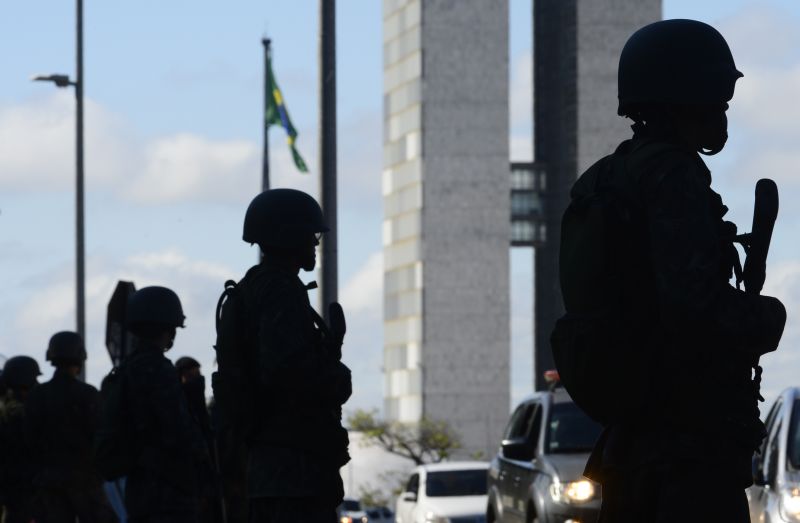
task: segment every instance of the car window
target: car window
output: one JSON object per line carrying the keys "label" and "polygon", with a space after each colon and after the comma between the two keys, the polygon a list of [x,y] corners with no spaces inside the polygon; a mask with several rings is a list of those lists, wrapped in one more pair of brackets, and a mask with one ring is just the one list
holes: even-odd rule
{"label": "car window", "polygon": [[344,510],[352,512],[361,510],[360,502],[356,500],[351,500],[345,499],[342,504]]}
{"label": "car window", "polygon": [[800,469],[800,399],[796,399],[793,403],[788,439],[787,454],[789,465],[794,469]]}
{"label": "car window", "polygon": [[410,478],[406,486],[405,492],[411,492],[417,494],[419,487],[419,474],[413,474]]}
{"label": "car window", "polygon": [[532,447],[535,449],[538,443],[539,437],[541,431],[542,409],[540,405],[536,405],[535,411],[525,432],[526,436],[530,442]]}
{"label": "car window", "polygon": [[768,472],[767,480],[770,485],[774,485],[776,480],[778,468],[778,455],[780,443],[781,423],[782,422],[778,421],[774,432],[770,441],[769,448],[767,455],[767,459],[766,468]]}
{"label": "car window", "polygon": [[468,469],[464,470],[432,472],[427,473],[425,493],[430,497],[461,496],[483,495],[487,493],[487,469]]}
{"label": "car window", "polygon": [[561,453],[590,452],[600,434],[602,427],[590,418],[573,403],[556,403],[551,406],[549,416],[546,435],[546,448],[548,453]]}
{"label": "car window", "polygon": [[506,439],[511,439],[511,435],[515,427],[519,425],[521,417],[523,416],[525,411],[526,405],[522,404],[516,408],[509,420],[505,430],[503,438]]}
{"label": "car window", "polygon": [[[766,419],[766,423],[765,424],[767,435],[770,435],[772,432],[772,427],[782,406],[782,400],[780,397],[775,403],[771,409]],[[761,446],[760,452],[761,456],[765,456],[768,442],[768,438],[764,438],[764,440]]]}
{"label": "car window", "polygon": [[515,413],[510,422],[505,439],[514,439],[526,437],[529,428],[536,403],[527,403],[520,406]]}

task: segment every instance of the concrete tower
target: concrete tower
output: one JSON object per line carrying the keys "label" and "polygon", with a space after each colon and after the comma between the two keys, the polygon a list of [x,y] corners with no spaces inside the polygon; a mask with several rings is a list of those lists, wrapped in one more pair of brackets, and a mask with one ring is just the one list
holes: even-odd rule
{"label": "concrete tower", "polygon": [[479,451],[487,455],[496,448],[509,411],[509,290],[510,186],[508,136],[508,0],[384,0],[383,26],[384,44],[384,336],[385,414],[390,421],[415,422],[423,417],[447,421],[463,437],[463,456]]}

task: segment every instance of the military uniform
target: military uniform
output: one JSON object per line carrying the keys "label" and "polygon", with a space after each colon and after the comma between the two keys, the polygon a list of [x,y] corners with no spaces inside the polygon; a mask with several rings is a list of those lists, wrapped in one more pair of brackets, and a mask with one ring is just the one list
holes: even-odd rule
{"label": "military uniform", "polygon": [[248,450],[247,486],[251,509],[250,521],[288,521],[326,522],[335,520],[335,509],[343,497],[343,487],[339,469],[349,460],[347,434],[340,421],[341,407],[351,394],[350,372],[323,342],[323,335],[315,323],[317,319],[308,299],[306,288],[296,274],[267,261],[249,271],[242,282],[250,323],[249,331],[256,335],[253,339],[258,361],[258,398],[256,402],[258,424],[253,428]]}
{"label": "military uniform", "polygon": [[99,405],[99,393],[95,388],[78,380],[65,370],[57,369],[52,379],[31,391],[26,404],[28,435],[36,459],[37,469],[36,486],[37,522],[74,522],[76,516],[83,523],[117,521],[110,507],[102,489],[102,481],[92,462],[92,439],[95,431]]}
{"label": "military uniform", "polygon": [[0,500],[4,508],[3,523],[28,523],[32,520],[34,504],[32,487],[35,470],[32,464],[33,455],[25,431],[25,409],[24,404],[15,398],[13,392],[7,392],[0,405]]}
{"label": "military uniform", "polygon": [[126,478],[125,503],[130,522],[197,522],[199,506],[198,474],[208,465],[208,455],[200,430],[190,415],[176,371],[161,349],[143,341],[123,367],[130,388],[128,399],[139,446],[137,463]]}
{"label": "military uniform", "polygon": [[[759,355],[775,348],[782,332],[783,307],[776,299],[748,294],[729,285],[736,254],[732,242],[737,232],[734,225],[722,219],[727,211],[719,195],[711,189],[711,175],[698,153],[683,145],[650,136],[641,128],[633,140],[623,143],[614,155],[623,156],[614,175],[640,205],[645,244],[641,246],[644,269],[651,287],[636,289],[642,301],[626,306],[638,308],[644,322],[650,314],[650,338],[641,342],[651,364],[647,372],[649,387],[639,414],[607,427],[591,456],[585,475],[603,483],[603,522],[646,521],[681,521],[708,520],[732,522],[748,520],[744,488],[751,484],[751,456],[764,433],[758,410],[758,382],[750,378]],[[581,198],[589,189],[590,176],[583,175],[573,189],[573,198]],[[701,490],[692,488],[687,482],[694,478],[709,479]]]}

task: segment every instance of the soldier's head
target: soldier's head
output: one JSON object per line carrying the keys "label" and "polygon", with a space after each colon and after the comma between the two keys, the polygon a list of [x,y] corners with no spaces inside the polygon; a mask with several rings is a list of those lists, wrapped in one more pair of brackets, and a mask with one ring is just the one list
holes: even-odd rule
{"label": "soldier's head", "polygon": [[177,327],[185,327],[184,322],[185,318],[180,300],[175,292],[165,287],[156,286],[142,288],[131,295],[128,300],[126,311],[126,323],[129,331],[138,338],[156,346],[165,351],[170,349],[173,345]]}
{"label": "soldier's head", "polygon": [[62,331],[53,335],[49,342],[46,354],[46,360],[50,362],[55,367],[59,369],[66,370],[74,375],[78,374],[87,357],[83,339],[78,333],[69,331]]}
{"label": "soldier's head", "polygon": [[17,399],[24,400],[27,395],[28,391],[38,384],[37,378],[41,374],[37,361],[28,356],[14,356],[7,360],[3,367],[2,377],[5,387],[12,392]]}
{"label": "soldier's head", "polygon": [[174,364],[182,384],[198,378],[201,376],[201,364],[193,358],[186,356],[176,359],[175,364]]}
{"label": "soldier's head", "polygon": [[736,68],[729,46],[723,36],[710,25],[698,21],[677,19],[656,22],[639,29],[629,38],[621,53],[618,74],[619,115],[628,117],[635,121],[634,130],[648,134],[681,141],[704,154],[715,154],[723,148],[727,139],[727,115],[728,103],[733,96],[736,81],[744,75]]}
{"label": "soldier's head", "polygon": [[322,233],[329,231],[324,219],[322,210],[314,198],[301,191],[290,189],[272,189],[263,192],[252,200],[245,215],[243,230],[243,240],[251,244],[258,244],[267,259],[284,265],[294,270],[302,269],[308,271],[313,270],[316,264],[316,247],[319,243]]}

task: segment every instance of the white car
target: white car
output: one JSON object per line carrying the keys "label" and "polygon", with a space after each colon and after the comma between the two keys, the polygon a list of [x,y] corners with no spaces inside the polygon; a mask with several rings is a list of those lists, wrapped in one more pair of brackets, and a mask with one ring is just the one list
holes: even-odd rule
{"label": "white car", "polygon": [[396,523],[485,523],[485,512],[487,500],[487,480],[488,462],[455,462],[421,465],[413,470],[404,491],[397,500],[395,513]]}

